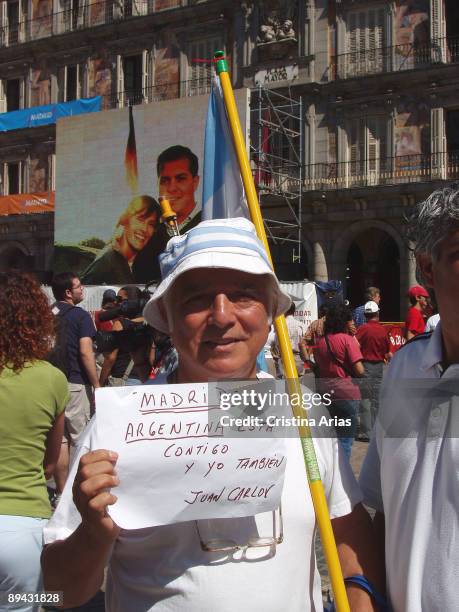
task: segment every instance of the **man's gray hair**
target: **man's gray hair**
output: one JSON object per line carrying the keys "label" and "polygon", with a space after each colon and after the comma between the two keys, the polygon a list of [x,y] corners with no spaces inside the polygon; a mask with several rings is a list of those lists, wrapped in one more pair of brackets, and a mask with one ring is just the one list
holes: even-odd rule
{"label": "man's gray hair", "polygon": [[407,218],[408,223],[407,232],[408,239],[414,242],[414,250],[415,256],[422,252],[431,255],[434,259],[438,257],[442,241],[453,231],[459,228],[459,183],[456,182],[435,191],[426,200],[419,203],[411,210]]}

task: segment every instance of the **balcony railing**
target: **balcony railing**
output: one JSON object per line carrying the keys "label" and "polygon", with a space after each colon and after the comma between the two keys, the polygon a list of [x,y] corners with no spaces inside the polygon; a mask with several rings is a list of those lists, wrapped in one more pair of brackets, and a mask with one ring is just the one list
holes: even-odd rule
{"label": "balcony railing", "polygon": [[208,94],[211,88],[211,81],[210,76],[206,79],[200,79],[175,82],[168,82],[157,84],[147,88],[141,88],[125,90],[117,94],[104,96],[102,104],[103,109],[109,109],[118,108],[174,99],[183,97],[187,97]]}
{"label": "balcony railing", "polygon": [[374,74],[403,71],[435,64],[446,64],[459,62],[459,37],[450,37],[433,40],[426,44],[422,45],[416,43],[364,50],[336,56],[332,64],[332,77],[343,79],[370,75]]}
{"label": "balcony railing", "polygon": [[303,185],[305,190],[334,190],[348,188],[387,185],[392,185],[439,180],[449,180],[459,178],[459,151],[445,153],[425,154],[403,156],[336,163],[322,163],[306,166],[304,171]]}
{"label": "balcony railing", "polygon": [[71,9],[53,13],[43,16],[7,25],[0,28],[0,47],[11,46],[31,41],[111,23],[187,6],[195,5],[209,0],[109,0],[91,3],[80,0],[77,6]]}

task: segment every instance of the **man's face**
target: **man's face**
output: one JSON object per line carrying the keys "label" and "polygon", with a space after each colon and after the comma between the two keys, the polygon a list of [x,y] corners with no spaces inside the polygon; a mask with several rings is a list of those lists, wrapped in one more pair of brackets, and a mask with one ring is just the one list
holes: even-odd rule
{"label": "man's face", "polygon": [[378,293],[374,295],[372,299],[375,303],[379,305],[381,299],[381,295],[382,294]]}
{"label": "man's face", "polygon": [[74,305],[78,304],[82,302],[84,297],[84,292],[83,287],[79,278],[75,276],[72,281],[72,289],[67,291],[67,295],[70,297]]}
{"label": "man's face", "polygon": [[[436,302],[442,319],[457,319],[458,315],[459,291],[459,230],[455,230],[448,235],[442,243],[439,255],[435,262],[428,254],[423,254],[418,257],[418,261],[426,286],[434,289]],[[427,299],[423,298],[426,305],[427,305]]]}
{"label": "man's face", "polygon": [[269,302],[266,290],[266,279],[237,271],[216,269],[196,269],[183,274],[177,281],[171,291],[171,295],[168,300],[169,318],[173,325],[172,340],[179,354],[179,374],[183,379],[197,382],[212,379],[243,378],[254,378],[256,373],[256,358],[266,341],[269,330],[268,318]]}
{"label": "man's face", "polygon": [[419,305],[421,312],[422,312],[426,311],[429,305],[428,300],[425,296],[416,296],[416,299]]}
{"label": "man's face", "polygon": [[185,158],[181,158],[164,164],[160,170],[159,183],[159,194],[168,198],[174,211],[179,215],[184,211],[191,211],[195,205],[194,195],[199,183],[199,177],[191,175],[189,164],[189,160]]}
{"label": "man's face", "polygon": [[142,250],[154,233],[158,220],[156,212],[147,215],[144,210],[128,218],[125,228],[125,238],[131,249],[138,252]]}

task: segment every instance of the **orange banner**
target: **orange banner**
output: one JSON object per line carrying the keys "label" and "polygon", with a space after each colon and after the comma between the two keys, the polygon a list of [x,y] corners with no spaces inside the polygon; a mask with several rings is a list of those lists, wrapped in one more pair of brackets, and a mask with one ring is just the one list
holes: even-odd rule
{"label": "orange banner", "polygon": [[33,213],[54,212],[55,192],[44,192],[46,193],[17,194],[0,197],[0,215],[28,214]]}

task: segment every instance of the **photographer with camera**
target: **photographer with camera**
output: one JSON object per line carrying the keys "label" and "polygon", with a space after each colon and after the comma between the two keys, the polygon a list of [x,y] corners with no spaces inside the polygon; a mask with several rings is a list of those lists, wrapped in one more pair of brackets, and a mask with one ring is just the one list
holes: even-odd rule
{"label": "photographer with camera", "polygon": [[151,368],[150,356],[152,344],[151,328],[146,325],[141,313],[146,302],[150,297],[149,292],[143,292],[136,286],[130,285],[121,288],[118,292],[116,306],[101,314],[101,321],[113,320],[113,327],[111,332],[98,335],[99,350],[104,353],[104,361],[100,375],[100,385],[118,386],[143,384],[148,378]]}

